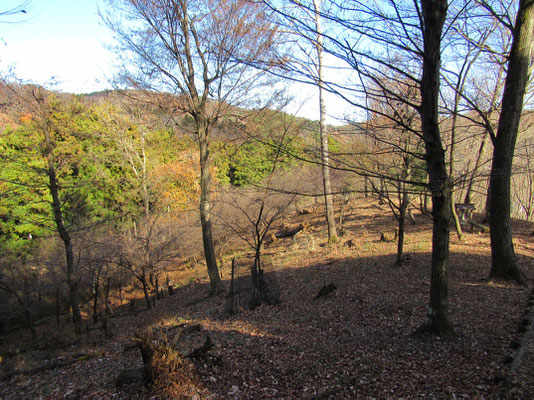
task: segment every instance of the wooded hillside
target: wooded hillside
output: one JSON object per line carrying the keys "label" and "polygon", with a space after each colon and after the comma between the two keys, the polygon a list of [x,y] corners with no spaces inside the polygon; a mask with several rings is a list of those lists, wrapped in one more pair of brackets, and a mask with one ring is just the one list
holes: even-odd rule
{"label": "wooded hillside", "polygon": [[[67,94],[0,72],[0,380],[0,397],[247,398],[356,398],[427,397],[532,398],[533,335],[532,250],[534,202],[532,84],[531,69],[534,1],[387,1],[342,3],[329,0],[278,1],[216,0],[109,0],[98,13],[113,39],[117,57],[111,90],[86,94]],[[318,91],[318,115],[313,121],[288,113],[296,105],[287,86],[305,85]],[[351,109],[333,125],[327,125],[330,95]],[[0,13],[0,19],[26,12],[25,4]]]}

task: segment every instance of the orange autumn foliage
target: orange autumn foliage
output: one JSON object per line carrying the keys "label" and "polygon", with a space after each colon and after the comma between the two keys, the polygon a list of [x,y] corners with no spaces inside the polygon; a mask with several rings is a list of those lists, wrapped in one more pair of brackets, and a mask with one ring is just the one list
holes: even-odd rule
{"label": "orange autumn foliage", "polygon": [[19,117],[19,121],[22,123],[28,123],[32,121],[32,118],[31,114],[27,113],[24,113]]}
{"label": "orange autumn foliage", "polygon": [[[184,210],[191,209],[197,206],[200,194],[200,165],[198,153],[191,150],[187,150],[180,152],[176,160],[163,164],[154,169],[153,176],[158,181],[161,188],[160,195],[158,201],[159,207],[177,210]],[[216,177],[216,167],[211,167],[212,176]],[[218,183],[214,180],[214,184]]]}

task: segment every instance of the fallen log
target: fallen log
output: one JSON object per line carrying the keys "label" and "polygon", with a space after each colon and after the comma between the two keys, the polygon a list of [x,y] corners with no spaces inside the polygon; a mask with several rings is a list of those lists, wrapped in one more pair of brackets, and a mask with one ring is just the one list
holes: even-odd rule
{"label": "fallen log", "polygon": [[42,364],[36,367],[29,369],[17,371],[14,371],[3,376],[2,376],[0,380],[6,380],[11,378],[17,375],[31,375],[39,373],[45,371],[52,370],[65,367],[81,361],[86,361],[93,357],[93,355],[87,354],[82,354],[77,357],[73,358],[60,358],[52,360],[47,360]]}
{"label": "fallen log", "polygon": [[487,227],[487,226],[477,222],[476,221],[468,220],[467,222],[471,225],[472,229],[476,228],[480,229],[482,233],[490,232],[489,231],[489,227]]}
{"label": "fallen log", "polygon": [[304,226],[301,222],[300,224],[292,225],[286,227],[276,233],[275,236],[277,238],[282,238],[291,237],[298,233],[299,232],[304,229]]}

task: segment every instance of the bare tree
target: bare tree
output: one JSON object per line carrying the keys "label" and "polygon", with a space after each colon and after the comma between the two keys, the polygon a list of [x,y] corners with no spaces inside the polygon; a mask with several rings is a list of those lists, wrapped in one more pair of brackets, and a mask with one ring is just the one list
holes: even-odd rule
{"label": "bare tree", "polygon": [[[9,9],[5,10],[0,10],[0,18],[9,17],[16,15],[21,15],[27,14],[27,10],[31,4],[31,0],[27,0],[22,2],[18,5]],[[12,23],[15,21],[7,20],[0,20],[0,23]]]}
{"label": "bare tree", "polygon": [[[478,151],[467,156],[462,168],[462,175],[466,178],[461,178],[459,183],[465,182],[465,203],[471,203],[474,189],[478,181],[487,186],[489,171],[485,169],[489,165],[486,155],[488,142],[494,145],[501,104],[501,100],[506,72],[507,55],[510,51],[511,39],[511,20],[516,1],[506,4],[500,3],[499,13],[489,13],[477,3],[469,4],[453,30],[449,42],[460,42],[462,46],[452,46],[457,49],[451,56],[457,60],[443,70],[443,80],[447,91],[452,92],[449,96],[444,95],[446,112],[451,117],[451,144],[450,158],[454,164],[454,141],[465,141],[467,138],[458,139],[460,132],[458,121],[463,120],[471,124],[469,131],[474,132],[471,146],[476,146]],[[489,196],[486,196],[486,219],[489,214]],[[493,3],[496,7],[498,2]]]}
{"label": "bare tree", "polygon": [[[271,127],[272,131],[267,132],[263,140],[269,140],[274,148],[274,153],[271,168],[268,175],[258,187],[249,189],[231,188],[224,193],[223,199],[219,201],[221,207],[218,214],[218,219],[239,238],[248,244],[254,251],[254,260],[251,268],[252,284],[252,292],[249,302],[249,308],[255,308],[263,302],[272,304],[280,301],[279,296],[274,293],[272,288],[265,281],[261,258],[264,244],[274,223],[284,216],[287,209],[295,201],[296,193],[288,193],[275,183],[283,172],[281,166],[281,159],[286,150],[285,146],[290,146],[292,141],[288,136],[295,133],[295,122],[292,118],[290,122],[282,121],[282,126]],[[268,118],[273,113],[267,109],[266,115],[258,116],[260,118]]]}
{"label": "bare tree", "polygon": [[[410,133],[422,139],[425,149],[425,157],[433,206],[433,229],[432,280],[429,307],[423,330],[447,335],[453,331],[448,319],[448,284],[447,271],[449,251],[449,226],[451,215],[451,184],[446,166],[445,156],[440,129],[438,103],[440,92],[441,45],[450,4],[446,0],[413,2],[391,1],[377,2],[354,1],[349,4],[329,1],[329,7],[320,15],[333,26],[330,34],[323,33],[324,49],[336,57],[352,70],[352,79],[347,82],[345,74],[341,74],[325,83],[326,89],[337,94],[354,106],[366,112],[375,111],[367,100],[373,97],[373,86],[381,91],[374,96],[382,96],[385,92],[389,98],[402,102],[419,113],[421,121],[421,130],[407,127]],[[409,83],[421,94],[415,102],[403,94],[381,84],[389,79]],[[292,16],[272,3],[271,6],[300,27],[302,32],[312,40],[317,34],[316,27]],[[313,5],[308,1],[294,1],[294,5],[313,11]],[[297,74],[299,67],[284,66]],[[398,75],[391,78],[391,71]]]}
{"label": "bare tree", "polygon": [[327,126],[325,121],[326,115],[325,91],[323,85],[324,79],[324,61],[322,31],[320,15],[322,0],[314,0],[313,5],[314,9],[315,27],[317,34],[317,38],[314,44],[317,52],[317,83],[319,90],[319,96],[320,114],[319,125],[321,148],[321,160],[323,176],[323,187],[326,219],[328,228],[328,236],[329,242],[335,242],[337,239],[337,234],[334,216],[334,210],[333,199],[330,176],[329,145],[328,140]]}
{"label": "bare tree", "polygon": [[[158,277],[164,267],[170,263],[179,255],[180,249],[180,244],[179,237],[181,233],[180,230],[173,226],[173,220],[162,217],[152,216],[149,220],[143,221],[144,229],[140,232],[135,233],[130,230],[124,232],[122,236],[115,238],[120,242],[116,244],[120,250],[117,258],[116,263],[129,271],[140,283],[142,287],[147,307],[151,309],[158,292]],[[154,297],[151,296],[151,290],[154,290]]]}
{"label": "bare tree", "polygon": [[[254,309],[262,303],[275,304],[280,301],[279,296],[265,280],[262,258],[263,249],[266,239],[270,237],[272,226],[284,216],[287,210],[293,202],[296,195],[277,192],[273,191],[269,186],[264,189],[231,188],[223,194],[219,204],[221,208],[218,217],[222,225],[234,233],[240,239],[249,245],[254,251],[253,263],[250,269],[252,280],[252,289],[248,304],[249,309]],[[269,181],[271,181],[273,175],[271,175]]]}
{"label": "bare tree", "polygon": [[[490,279],[506,279],[525,284],[527,280],[518,267],[513,244],[510,215],[511,202],[510,187],[514,152],[528,79],[532,56],[532,46],[534,22],[534,0],[520,0],[513,32],[512,46],[509,57],[508,67],[502,100],[502,106],[495,143],[490,181],[490,231],[492,254],[492,265],[490,273]],[[484,6],[491,12],[491,7],[489,3],[484,2]]]}
{"label": "bare tree", "polygon": [[247,66],[253,59],[267,59],[275,43],[276,31],[268,21],[264,9],[260,4],[244,0],[110,0],[110,12],[104,16],[105,23],[115,32],[119,44],[118,51],[124,62],[123,76],[129,85],[147,90],[166,91],[176,95],[167,106],[172,110],[183,112],[192,117],[192,129],[199,143],[201,177],[200,214],[203,236],[204,250],[212,292],[218,292],[221,288],[214,247],[210,212],[211,194],[210,153],[210,133],[215,124],[230,111],[229,104],[243,104],[243,100],[259,94],[256,88],[265,82],[262,78],[263,72],[254,70]]}
{"label": "bare tree", "polygon": [[382,117],[371,118],[366,125],[365,134],[372,142],[366,146],[368,150],[357,155],[360,174],[364,175],[370,188],[380,201],[388,205],[397,221],[397,265],[401,265],[404,261],[405,222],[412,195],[419,192],[421,187],[426,186],[427,175],[424,169],[424,151],[422,141],[403,128],[403,125],[413,127],[420,123],[417,113],[412,109],[407,108],[400,104],[389,104],[397,115],[399,122],[393,122],[389,119]]}

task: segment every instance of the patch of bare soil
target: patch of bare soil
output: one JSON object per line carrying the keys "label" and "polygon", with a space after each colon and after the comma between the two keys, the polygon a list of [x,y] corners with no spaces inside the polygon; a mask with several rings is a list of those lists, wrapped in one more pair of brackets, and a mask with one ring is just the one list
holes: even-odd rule
{"label": "patch of bare soil", "polygon": [[[275,306],[264,306],[232,316],[226,314],[224,297],[209,297],[206,279],[183,287],[173,296],[161,300],[155,310],[131,312],[125,308],[122,315],[112,319],[114,337],[107,340],[99,330],[74,342],[68,338],[59,346],[60,334],[41,350],[37,346],[3,360],[4,373],[7,368],[24,370],[23,364],[39,359],[38,351],[48,353],[46,359],[67,358],[82,353],[90,356],[63,367],[37,372],[14,375],[0,382],[0,399],[36,398],[164,398],[172,395],[162,387],[145,388],[141,381],[118,389],[116,380],[121,370],[143,366],[139,351],[129,344],[134,333],[148,326],[159,326],[162,330],[199,325],[215,345],[204,356],[192,358],[197,374],[198,393],[193,398],[295,398],[326,399],[381,398],[533,398],[534,345],[531,340],[525,349],[522,363],[510,374],[517,348],[515,344],[524,337],[519,326],[532,289],[509,284],[486,284],[490,263],[489,234],[467,232],[461,243],[451,231],[450,282],[450,319],[457,335],[445,338],[413,335],[417,327],[423,323],[429,296],[430,278],[431,223],[428,217],[417,215],[417,224],[408,226],[406,242],[406,264],[395,266],[396,244],[380,242],[380,233],[395,227],[391,217],[374,203],[360,200],[345,219],[345,235],[334,245],[327,245],[321,216],[317,214],[303,216],[311,227],[291,238],[284,238],[269,244],[265,250],[268,259],[266,273],[281,286],[282,304]],[[534,277],[532,224],[522,223],[515,240],[520,265],[531,281]],[[238,262],[238,278],[246,282],[250,260],[244,256]],[[326,295],[316,298],[322,287],[334,283],[335,289]],[[24,347],[23,338],[11,339],[10,346]],[[41,327],[41,334],[47,333],[54,327]],[[225,278],[231,276],[227,265],[223,273]],[[197,277],[197,271],[191,271],[191,277]]]}

